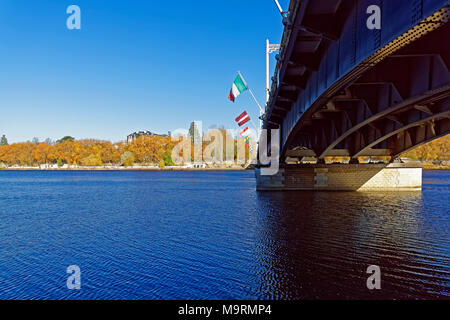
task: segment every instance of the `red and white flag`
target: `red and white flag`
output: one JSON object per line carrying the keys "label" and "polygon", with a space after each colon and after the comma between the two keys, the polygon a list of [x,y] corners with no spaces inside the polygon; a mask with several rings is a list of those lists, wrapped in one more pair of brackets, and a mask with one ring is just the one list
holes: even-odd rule
{"label": "red and white flag", "polygon": [[239,134],[242,134],[240,135],[244,137],[249,134],[249,127],[247,127]]}
{"label": "red and white flag", "polygon": [[244,125],[245,124],[250,121],[250,118],[247,112],[245,110],[241,115],[236,118],[235,120],[238,124],[240,127]]}

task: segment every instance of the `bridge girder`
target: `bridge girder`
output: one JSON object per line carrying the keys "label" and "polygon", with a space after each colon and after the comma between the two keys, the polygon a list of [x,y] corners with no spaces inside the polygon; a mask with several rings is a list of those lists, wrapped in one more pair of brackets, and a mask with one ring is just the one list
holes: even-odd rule
{"label": "bridge girder", "polygon": [[[351,157],[358,157],[367,153],[368,149],[379,145],[381,149],[387,149],[381,145],[384,140],[391,138],[391,132],[396,132],[402,128],[408,128],[419,125],[423,122],[448,115],[450,94],[450,72],[440,55],[414,56],[414,62],[408,65],[411,74],[420,76],[412,76],[407,78],[391,79],[392,73],[386,72],[380,72],[377,67],[371,71],[377,76],[367,75],[350,86],[351,97],[337,97],[312,115],[312,119],[323,123],[314,125],[310,136],[315,138],[310,144],[320,159],[330,155],[333,149],[347,149]],[[414,95],[404,100],[397,87],[402,87],[401,91],[405,95]],[[402,59],[409,60],[412,56],[406,55]],[[386,65],[380,64],[379,69],[385,69]],[[381,82],[374,82],[376,78]],[[387,59],[386,64],[391,64]],[[373,144],[373,140],[379,143]],[[373,82],[364,82],[369,80]]]}
{"label": "bridge girder", "polygon": [[[328,61],[336,47],[349,32],[349,26],[354,22],[354,0],[331,0],[322,6],[320,1],[302,1],[303,19],[293,21],[291,42],[284,48],[283,66],[279,71],[279,85],[273,93],[265,119],[267,128],[282,127],[282,158],[291,155],[295,148],[307,149],[321,159],[338,154],[355,158],[367,155],[389,155],[393,157],[410,148],[409,142],[420,144],[450,132],[448,128],[450,97],[450,43],[441,40],[450,36],[449,16],[450,7],[445,6],[428,18],[416,17],[416,25],[374,53],[361,63],[356,63],[355,51],[348,56],[355,67],[334,83],[326,80],[332,70]],[[372,36],[374,40],[382,40],[382,35],[374,31]],[[337,65],[334,69],[338,74],[341,67]],[[431,4],[422,6],[422,12]],[[435,6],[440,0],[433,0]],[[360,50],[355,43],[354,50]],[[398,137],[409,137],[402,140]]]}

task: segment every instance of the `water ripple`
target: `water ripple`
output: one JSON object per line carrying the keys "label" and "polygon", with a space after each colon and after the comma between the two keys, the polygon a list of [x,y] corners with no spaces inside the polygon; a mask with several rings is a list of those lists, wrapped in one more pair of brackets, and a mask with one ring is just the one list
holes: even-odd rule
{"label": "water ripple", "polygon": [[[450,299],[450,273],[449,210],[450,172],[425,172],[423,192],[401,193],[313,193],[307,192],[255,193],[253,172],[23,172],[0,171],[0,267],[1,299],[425,299]],[[74,292],[66,288],[66,267],[73,264],[80,265],[82,272],[82,289]],[[366,288],[367,268],[371,264],[380,265],[382,273],[382,290],[374,292]]]}

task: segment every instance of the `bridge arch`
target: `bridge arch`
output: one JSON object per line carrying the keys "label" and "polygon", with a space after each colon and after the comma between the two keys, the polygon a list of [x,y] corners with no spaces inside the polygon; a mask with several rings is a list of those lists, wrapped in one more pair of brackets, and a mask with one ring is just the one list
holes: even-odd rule
{"label": "bridge arch", "polygon": [[383,14],[383,29],[378,31],[364,28],[365,8],[375,1],[352,0],[305,1],[292,0],[290,5],[291,19],[285,30],[280,58],[276,70],[270,98],[263,120],[265,128],[281,128],[282,158],[315,154],[319,158],[340,155],[353,157],[383,155],[394,157],[417,146],[449,133],[450,89],[450,42],[441,40],[450,36],[450,9],[448,1],[436,0],[401,1],[401,5],[394,5],[392,1],[379,1]]}

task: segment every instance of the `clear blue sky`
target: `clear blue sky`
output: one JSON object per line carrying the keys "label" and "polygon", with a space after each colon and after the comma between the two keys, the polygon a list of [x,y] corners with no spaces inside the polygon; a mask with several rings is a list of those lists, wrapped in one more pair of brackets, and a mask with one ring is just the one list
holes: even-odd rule
{"label": "clear blue sky", "polygon": [[[274,42],[279,42],[282,34],[281,18],[273,0],[182,1],[124,0],[0,0],[0,107],[0,134],[5,134],[10,142],[30,140],[34,137],[55,139],[69,134],[78,138],[96,138],[114,141],[124,140],[125,136],[133,131],[145,129],[160,133],[188,127],[192,120],[202,120],[205,128],[215,125],[236,128],[235,117],[245,108],[257,123],[257,108],[247,92],[234,104],[228,101],[227,96],[237,70],[241,71],[260,102],[264,104],[265,68],[265,40],[268,36]],[[66,26],[66,8],[72,4],[79,5],[82,11],[82,30],[68,30]],[[281,0],[281,4],[287,8],[288,0]]]}

